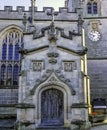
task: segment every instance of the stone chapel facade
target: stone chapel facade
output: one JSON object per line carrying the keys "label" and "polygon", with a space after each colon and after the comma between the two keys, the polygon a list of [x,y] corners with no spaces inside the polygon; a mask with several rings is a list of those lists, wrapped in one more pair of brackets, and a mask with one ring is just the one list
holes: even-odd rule
{"label": "stone chapel facade", "polygon": [[[29,30],[25,30],[23,38],[24,42],[24,47],[20,48],[19,52],[22,54],[22,61],[21,72],[19,78],[19,100],[17,108],[17,121],[23,124],[27,122],[34,125],[31,126],[39,128],[39,127],[54,126],[58,126],[71,127],[71,130],[73,126],[72,122],[75,120],[82,120],[88,123],[88,99],[87,101],[88,95],[88,87],[89,77],[87,76],[86,63],[86,55],[87,49],[84,42],[84,36],[82,32],[82,24],[81,27],[81,32],[78,31],[78,20],[72,23],[71,28],[75,27],[75,32],[67,29],[65,33],[64,26],[69,28],[70,24],[69,22],[59,27],[58,25],[62,23],[54,21],[54,17],[55,13],[51,9],[52,15],[52,22],[47,23],[40,28],[39,32],[31,25]],[[30,30],[30,29],[34,28],[34,31]]]}
{"label": "stone chapel facade", "polygon": [[31,0],[32,6],[26,11],[24,7],[18,6],[16,10],[12,10],[12,6],[5,6],[4,10],[0,10],[0,128],[5,130],[6,129],[39,129],[40,127],[55,126],[60,126],[67,127],[72,129],[76,126],[72,123],[77,120],[81,120],[88,123],[88,115],[90,111],[90,89],[91,91],[91,100],[101,98],[103,97],[106,101],[107,90],[106,92],[107,79],[106,81],[107,74],[106,67],[107,67],[106,34],[106,7],[107,3],[106,0],[88,0],[84,1],[78,0],[69,0],[65,1],[65,7],[59,8],[59,12],[54,12],[53,7],[44,7],[42,11],[37,11],[37,7],[34,6],[35,0]]}

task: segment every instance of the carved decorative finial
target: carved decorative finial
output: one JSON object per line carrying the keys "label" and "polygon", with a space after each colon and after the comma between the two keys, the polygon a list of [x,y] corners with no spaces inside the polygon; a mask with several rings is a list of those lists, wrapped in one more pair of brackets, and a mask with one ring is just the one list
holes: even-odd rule
{"label": "carved decorative finial", "polygon": [[37,0],[31,0],[32,4],[32,6],[35,6],[35,1]]}
{"label": "carved decorative finial", "polygon": [[51,15],[52,17],[52,22],[53,24],[55,19],[55,15],[58,15],[59,14],[55,12],[53,8],[51,13],[49,12],[48,11],[47,15]]}
{"label": "carved decorative finial", "polygon": [[83,20],[80,14],[78,17],[78,33],[80,33],[81,35],[82,31]]}
{"label": "carved decorative finial", "polygon": [[53,8],[52,13],[52,22],[54,22],[54,17],[55,13]]}
{"label": "carved decorative finial", "polygon": [[32,8],[31,15],[31,23],[33,26],[34,19],[34,15],[35,9],[34,11],[35,7],[35,1],[37,0],[31,0],[31,10]]}
{"label": "carved decorative finial", "polygon": [[24,30],[26,33],[27,29],[27,18],[26,13],[24,13],[22,22],[24,26]]}
{"label": "carved decorative finial", "polygon": [[54,22],[55,18],[55,15],[58,15],[58,13],[54,11],[54,10],[53,8],[51,12],[47,12],[47,16],[48,15],[52,16],[52,22],[50,26],[50,30],[49,35],[50,33],[49,38],[49,40],[55,40],[56,42],[57,39],[55,30],[55,26]]}

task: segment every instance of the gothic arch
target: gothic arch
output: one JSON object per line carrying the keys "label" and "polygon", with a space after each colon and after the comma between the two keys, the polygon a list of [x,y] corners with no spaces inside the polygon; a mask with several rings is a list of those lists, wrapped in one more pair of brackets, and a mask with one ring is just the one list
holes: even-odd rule
{"label": "gothic arch", "polygon": [[68,116],[67,112],[68,112],[70,107],[72,103],[71,97],[72,99],[72,94],[70,89],[67,85],[60,81],[60,82],[57,81],[53,83],[49,83],[47,80],[46,82],[41,84],[36,88],[33,98],[33,103],[34,103],[36,107],[36,111],[35,114],[36,114],[35,116],[37,119],[40,125],[41,123],[41,96],[42,92],[47,91],[45,90],[53,89],[58,90],[62,92],[64,97],[64,123],[66,123],[68,118]]}
{"label": "gothic arch", "polygon": [[7,26],[0,31],[0,36],[5,35],[5,32],[6,34],[9,30],[14,29],[18,30],[19,32],[23,32],[22,28],[21,27],[14,24]]}
{"label": "gothic arch", "polygon": [[[10,88],[14,86],[17,87],[18,87],[18,75],[19,74],[15,75],[17,77],[15,77],[17,80],[17,84],[14,85],[13,80],[14,72],[15,74],[17,73],[12,70],[14,70],[15,63],[16,64],[18,64],[18,68],[20,68],[20,61],[21,55],[20,55],[18,50],[20,49],[18,47],[20,46],[16,46],[17,44],[21,46],[22,46],[23,42],[23,34],[22,30],[19,26],[15,25],[10,25],[0,31],[0,38],[1,36],[0,41],[0,64],[4,63],[6,65],[6,73],[7,73],[7,71],[11,71],[7,69],[11,69],[12,71],[13,72],[8,74],[8,75],[6,74],[5,78],[5,81],[3,85],[2,84],[3,89],[5,86],[6,88],[8,84]],[[13,67],[11,68],[7,67],[10,65]],[[1,81],[1,77],[0,80],[0,84],[2,83]],[[0,66],[0,71],[1,69],[1,64]],[[17,71],[18,74],[19,71]],[[17,57],[16,55],[17,53]],[[0,74],[1,76],[1,72]],[[9,84],[8,82],[9,80]]]}

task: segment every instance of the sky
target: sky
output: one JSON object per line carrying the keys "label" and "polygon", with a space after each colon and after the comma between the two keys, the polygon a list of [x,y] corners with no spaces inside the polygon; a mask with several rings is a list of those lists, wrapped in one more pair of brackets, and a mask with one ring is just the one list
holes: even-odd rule
{"label": "sky", "polygon": [[[55,10],[58,10],[58,7],[64,7],[64,3],[66,3],[64,1],[66,0],[36,0],[36,5],[38,8],[38,10],[42,10],[43,7],[54,7]],[[25,7],[28,11],[28,8],[31,4],[31,0],[0,0],[0,10],[3,10],[4,8],[4,6],[13,6],[14,11],[16,8],[16,6],[25,6]]]}

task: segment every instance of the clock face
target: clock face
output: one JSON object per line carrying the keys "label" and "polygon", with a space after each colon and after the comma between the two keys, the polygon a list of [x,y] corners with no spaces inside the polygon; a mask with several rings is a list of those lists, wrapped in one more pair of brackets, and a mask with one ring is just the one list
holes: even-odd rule
{"label": "clock face", "polygon": [[98,42],[96,41],[100,40],[101,35],[100,34],[98,31],[93,30],[89,32],[89,36],[90,40],[95,41],[93,42]]}

